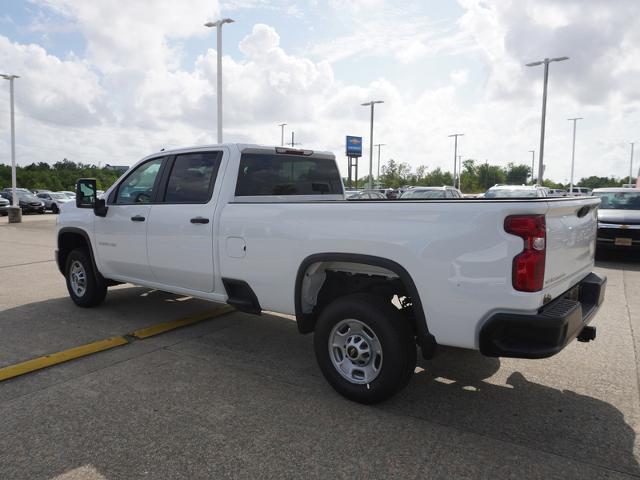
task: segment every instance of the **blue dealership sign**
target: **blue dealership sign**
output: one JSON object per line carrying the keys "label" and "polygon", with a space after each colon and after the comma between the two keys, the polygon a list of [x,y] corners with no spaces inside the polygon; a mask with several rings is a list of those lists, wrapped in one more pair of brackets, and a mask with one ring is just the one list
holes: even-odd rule
{"label": "blue dealership sign", "polygon": [[362,157],[362,137],[352,136],[346,136],[346,155],[350,157]]}

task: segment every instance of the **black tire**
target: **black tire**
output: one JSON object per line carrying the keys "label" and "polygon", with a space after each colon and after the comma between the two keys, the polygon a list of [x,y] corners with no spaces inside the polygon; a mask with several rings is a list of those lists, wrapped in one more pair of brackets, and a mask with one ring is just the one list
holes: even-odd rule
{"label": "black tire", "polygon": [[53,204],[52,207],[52,212],[53,214],[57,214],[59,213],[59,209],[57,205],[55,204]]}
{"label": "black tire", "polygon": [[[89,255],[85,249],[74,249],[67,257],[65,267],[65,276],[67,288],[70,296],[74,303],[81,307],[88,308],[97,306],[102,303],[107,293],[107,286],[105,281],[100,274],[95,271],[93,264]],[[73,288],[71,279],[72,275],[72,266],[77,266],[76,261],[84,270],[84,289],[81,294]]]}
{"label": "black tire", "polygon": [[[320,314],[314,334],[314,349],[319,366],[325,378],[337,392],[349,399],[364,404],[374,404],[389,398],[406,386],[414,372],[416,364],[416,346],[411,327],[406,319],[390,302],[371,294],[363,293],[342,297],[329,304]],[[348,348],[342,354],[329,350],[329,342],[334,328],[345,319],[353,319],[362,323],[375,335],[381,349],[381,362],[377,376],[368,383],[356,383],[345,378],[334,364],[331,356],[342,355],[347,362]]]}

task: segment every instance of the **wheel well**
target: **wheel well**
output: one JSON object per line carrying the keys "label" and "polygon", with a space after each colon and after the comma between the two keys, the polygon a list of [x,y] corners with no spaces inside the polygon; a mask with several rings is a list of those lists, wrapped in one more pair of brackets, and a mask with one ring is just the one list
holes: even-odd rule
{"label": "wheel well", "polygon": [[73,232],[63,232],[58,235],[58,265],[60,270],[64,275],[64,268],[68,254],[76,248],[83,248],[87,250],[93,261],[93,254],[88,241],[84,235],[80,233],[72,231]]}
{"label": "wheel well", "polygon": [[336,254],[312,255],[301,264],[296,281],[295,303],[297,324],[301,333],[310,333],[314,331],[317,319],[323,308],[339,297],[356,293],[370,293],[383,298],[400,310],[409,321],[413,328],[426,359],[432,357],[436,342],[434,337],[429,333],[419,294],[412,279],[406,270],[397,263],[387,259],[362,255],[334,253]]}

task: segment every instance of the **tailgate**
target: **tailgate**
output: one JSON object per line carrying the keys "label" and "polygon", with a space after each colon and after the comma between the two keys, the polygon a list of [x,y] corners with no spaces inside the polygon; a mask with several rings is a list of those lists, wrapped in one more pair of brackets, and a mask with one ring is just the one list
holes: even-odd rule
{"label": "tailgate", "polygon": [[595,243],[597,231],[597,208],[600,202],[599,198],[589,197],[577,198],[579,199],[549,201],[546,216],[547,240],[544,291],[554,297],[564,292],[588,274],[594,266],[595,248]]}

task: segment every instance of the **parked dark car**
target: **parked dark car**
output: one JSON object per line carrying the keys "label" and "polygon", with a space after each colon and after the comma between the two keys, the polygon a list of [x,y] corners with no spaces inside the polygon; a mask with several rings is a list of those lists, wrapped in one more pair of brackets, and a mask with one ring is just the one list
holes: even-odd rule
{"label": "parked dark car", "polygon": [[[18,203],[23,213],[35,212],[36,213],[44,214],[45,210],[45,204],[36,197],[31,194],[28,194],[21,191],[17,192],[18,199]],[[12,194],[2,191],[0,195],[12,203]]]}
{"label": "parked dark car", "polygon": [[601,201],[598,212],[597,248],[614,248],[627,250],[634,249],[640,249],[640,189],[622,188],[602,188],[593,190],[593,196],[599,197]]}
{"label": "parked dark car", "polygon": [[4,197],[0,197],[0,215],[4,216],[8,215],[8,210],[7,210],[10,205],[10,202],[6,199]]}

